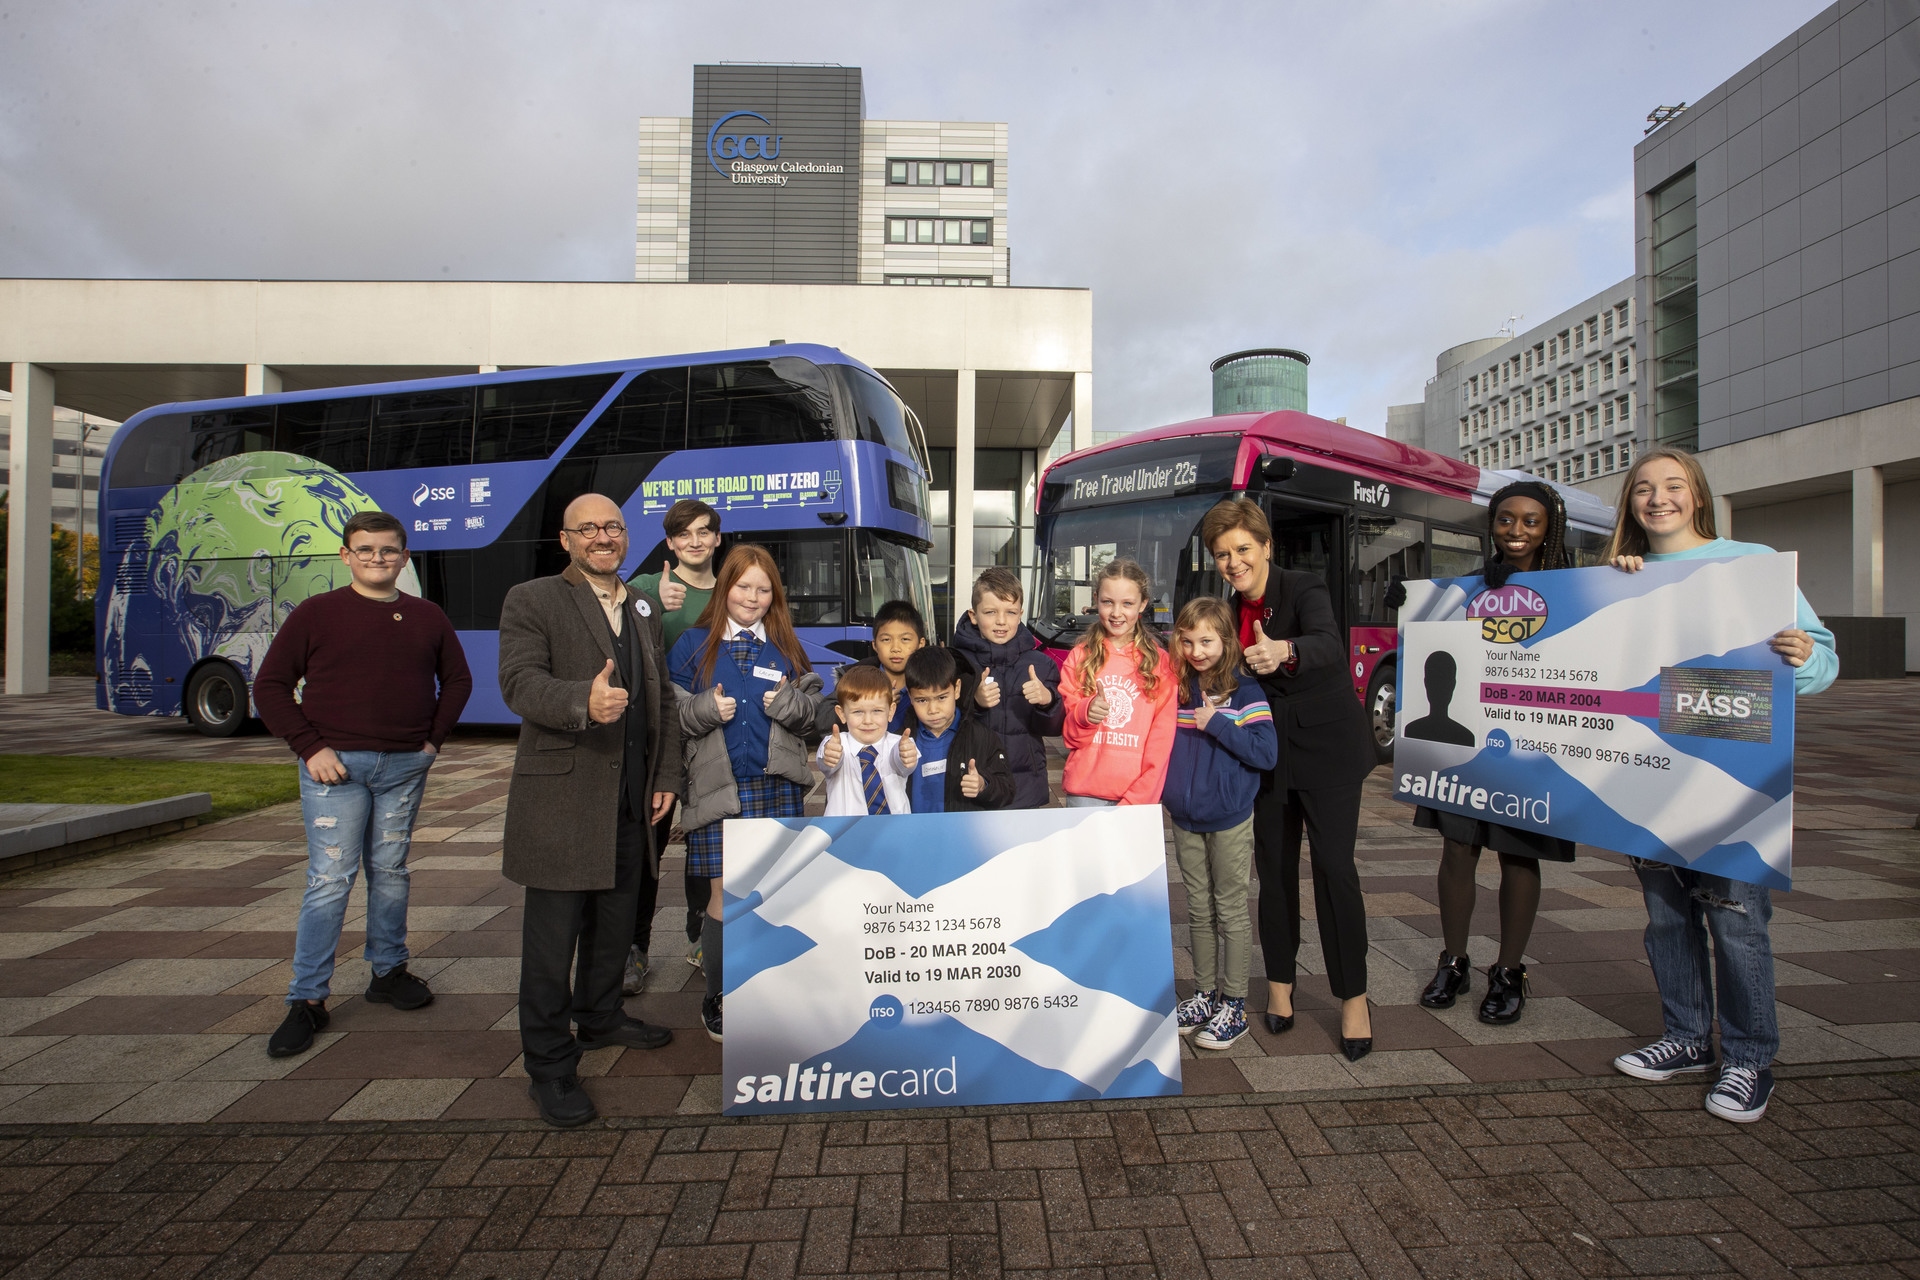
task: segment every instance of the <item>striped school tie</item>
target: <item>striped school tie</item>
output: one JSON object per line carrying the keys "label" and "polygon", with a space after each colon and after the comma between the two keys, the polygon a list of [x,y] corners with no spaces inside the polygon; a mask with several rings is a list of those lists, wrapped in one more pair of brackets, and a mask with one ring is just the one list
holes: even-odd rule
{"label": "striped school tie", "polygon": [[885,795],[877,768],[877,747],[867,746],[858,751],[863,789],[870,816],[891,814],[890,807]]}

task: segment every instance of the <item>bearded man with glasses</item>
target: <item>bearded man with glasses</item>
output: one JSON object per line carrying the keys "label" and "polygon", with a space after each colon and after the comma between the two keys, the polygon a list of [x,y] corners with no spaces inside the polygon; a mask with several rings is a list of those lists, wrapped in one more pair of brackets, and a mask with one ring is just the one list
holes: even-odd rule
{"label": "bearded man with glasses", "polygon": [[625,1015],[621,989],[642,877],[657,874],[659,854],[653,825],[668,813],[682,788],[683,766],[677,704],[667,676],[660,608],[646,595],[628,591],[620,575],[628,553],[627,529],[613,500],[588,493],[568,504],[558,536],[571,561],[562,573],[516,585],[504,597],[499,632],[499,683],[504,702],[522,721],[505,822],[503,875],[525,887],[519,1017],[528,1087],[543,1119],[558,1128],[585,1124],[598,1114],[577,1073],[580,1054],[607,1045],[656,1050],[670,1042],[672,1032]]}
{"label": "bearded man with glasses", "polygon": [[282,1058],[306,1051],[330,1019],[325,1008],[349,894],[357,873],[364,868],[367,884],[365,958],[373,971],[364,999],[408,1011],[432,1003],[433,992],[407,969],[408,850],[430,766],[469,698],[473,681],[458,637],[441,608],[399,588],[408,563],[404,525],[392,515],[374,510],[352,516],[343,527],[340,556],[351,576],[350,585],[307,599],[282,623],[254,679],[253,697],[263,722],[300,757],[299,782],[310,864],[296,934],[286,1019],[268,1040],[269,1055]]}

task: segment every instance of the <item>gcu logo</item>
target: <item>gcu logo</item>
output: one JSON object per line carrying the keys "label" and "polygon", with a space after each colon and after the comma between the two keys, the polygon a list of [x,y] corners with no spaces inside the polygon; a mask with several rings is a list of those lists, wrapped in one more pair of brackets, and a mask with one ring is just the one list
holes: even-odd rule
{"label": "gcu logo", "polygon": [[751,119],[772,126],[765,117],[753,112],[740,111],[728,114],[716,121],[709,133],[707,148],[710,163],[716,172],[725,176],[726,172],[718,163],[719,158],[773,159],[778,157],[782,135],[766,134],[721,133],[722,128],[737,119]]}

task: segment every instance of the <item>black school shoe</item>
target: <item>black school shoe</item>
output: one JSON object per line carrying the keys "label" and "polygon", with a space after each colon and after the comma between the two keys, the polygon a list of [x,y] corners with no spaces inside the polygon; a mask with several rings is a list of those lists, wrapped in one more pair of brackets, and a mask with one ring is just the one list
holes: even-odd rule
{"label": "black school shoe", "polygon": [[381,975],[374,975],[364,996],[369,1003],[384,1003],[404,1011],[420,1008],[432,1003],[434,996],[424,981],[410,974],[404,963]]}
{"label": "black school shoe", "polygon": [[1496,965],[1488,969],[1488,992],[1478,1010],[1479,1021],[1494,1025],[1505,1025],[1518,1021],[1526,1003],[1528,981],[1525,965],[1509,967]]}
{"label": "black school shoe", "polygon": [[556,1128],[573,1128],[588,1123],[597,1118],[597,1110],[576,1076],[570,1075],[553,1080],[529,1082],[528,1094],[535,1102],[543,1121]]}
{"label": "black school shoe", "polygon": [[1420,1005],[1434,1009],[1451,1008],[1460,992],[1470,990],[1471,976],[1470,958],[1464,955],[1456,956],[1442,950],[1435,976],[1419,997]]}
{"label": "black school shoe", "polygon": [[577,1028],[575,1038],[585,1051],[611,1045],[646,1050],[658,1049],[670,1043],[673,1037],[671,1030],[623,1014],[611,1028],[599,1033],[591,1033],[584,1027]]}
{"label": "black school shoe", "polygon": [[297,1000],[289,1005],[286,1017],[269,1039],[267,1049],[270,1056],[276,1058],[295,1056],[306,1051],[312,1046],[316,1033],[328,1025],[330,1017],[324,1006]]}

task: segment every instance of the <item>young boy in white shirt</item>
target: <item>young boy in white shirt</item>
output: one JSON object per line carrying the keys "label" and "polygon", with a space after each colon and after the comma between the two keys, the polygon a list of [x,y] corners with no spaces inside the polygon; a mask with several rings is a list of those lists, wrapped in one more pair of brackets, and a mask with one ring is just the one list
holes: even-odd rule
{"label": "young boy in white shirt", "polygon": [[855,665],[843,672],[835,689],[835,716],[845,728],[827,733],[817,753],[828,782],[825,816],[854,816],[910,813],[907,783],[912,765],[902,759],[900,734],[887,731],[893,708],[893,687],[887,673],[877,666]]}

